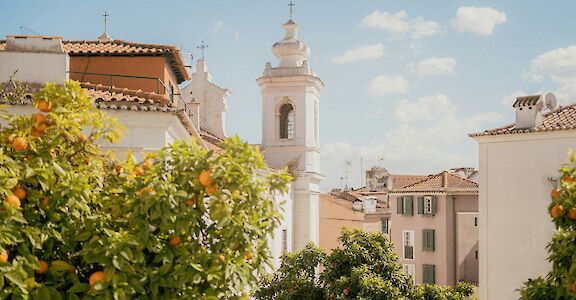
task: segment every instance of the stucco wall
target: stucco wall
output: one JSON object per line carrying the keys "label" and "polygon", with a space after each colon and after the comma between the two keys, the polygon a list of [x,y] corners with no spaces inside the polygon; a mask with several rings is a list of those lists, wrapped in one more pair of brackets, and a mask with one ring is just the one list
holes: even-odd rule
{"label": "stucco wall", "polygon": [[351,204],[349,201],[341,199],[335,199],[330,196],[320,195],[320,247],[328,253],[339,245],[338,238],[343,227],[362,229],[364,228],[364,217],[363,213],[351,210]]}
{"label": "stucco wall", "polygon": [[61,83],[68,78],[69,59],[67,54],[63,53],[41,53],[0,51],[0,82],[8,81],[13,73],[18,70],[15,76],[16,80],[30,82],[52,82]]}
{"label": "stucco wall", "polygon": [[521,287],[525,280],[543,275],[549,271],[550,265],[547,261],[546,245],[551,239],[554,229],[546,208],[550,202],[549,194],[554,185],[547,178],[559,178],[558,170],[567,159],[567,149],[576,147],[576,131],[559,131],[551,132],[476,138],[479,143],[480,187],[479,202],[480,242],[479,248],[480,262],[480,299],[518,299],[519,295],[515,290]]}
{"label": "stucco wall", "polygon": [[155,92],[164,93],[164,89],[162,85],[158,85],[156,80],[121,77],[113,77],[111,82],[109,76],[93,75],[85,75],[80,73],[112,74],[130,76],[141,76],[159,78],[168,88],[170,80],[175,89],[175,93],[179,93],[178,85],[175,76],[170,68],[166,65],[167,61],[165,57],[161,56],[137,56],[133,57],[129,56],[116,57],[104,56],[72,56],[70,59],[70,79],[86,82],[100,84],[108,86],[112,83],[113,86],[137,90],[139,89],[146,92]]}

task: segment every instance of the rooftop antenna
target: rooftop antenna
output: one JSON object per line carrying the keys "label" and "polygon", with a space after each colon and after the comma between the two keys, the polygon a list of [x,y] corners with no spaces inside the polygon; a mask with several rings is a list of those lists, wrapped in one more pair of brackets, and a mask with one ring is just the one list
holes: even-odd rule
{"label": "rooftop antenna", "polygon": [[288,5],[289,7],[289,19],[292,20],[293,18],[293,8],[295,5],[294,1],[292,0],[291,0]]}
{"label": "rooftop antenna", "polygon": [[363,185],[363,157],[360,157],[360,187],[364,186]]}
{"label": "rooftop antenna", "polygon": [[209,45],[205,44],[205,43],[202,39],[201,44],[201,45],[197,47],[197,48],[201,50],[202,58],[203,62],[205,58],[205,49],[209,47]]}
{"label": "rooftop antenna", "polygon": [[348,190],[348,179],[349,169],[351,165],[351,161],[350,160],[346,160],[346,164],[345,179],[345,189],[343,190]]}
{"label": "rooftop antenna", "polygon": [[22,35],[31,35],[29,34],[36,35],[40,35],[39,33],[31,29],[26,26],[22,25],[19,26],[21,34]]}

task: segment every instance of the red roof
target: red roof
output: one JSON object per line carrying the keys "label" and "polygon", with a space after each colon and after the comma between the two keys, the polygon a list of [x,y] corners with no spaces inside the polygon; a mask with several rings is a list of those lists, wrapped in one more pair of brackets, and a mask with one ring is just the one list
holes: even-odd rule
{"label": "red roof", "polygon": [[478,183],[471,180],[460,177],[446,171],[444,171],[435,175],[430,175],[425,179],[407,186],[400,188],[396,188],[390,193],[419,192],[453,192],[457,191],[468,192],[478,192]]}
{"label": "red roof", "polygon": [[[64,50],[70,56],[164,56],[168,59],[169,64],[176,75],[179,83],[190,79],[190,78],[179,49],[176,46],[129,42],[121,40],[115,40],[108,42],[103,42],[92,40],[79,40],[75,41],[62,41]],[[4,51],[6,42],[5,40],[0,40],[0,51]]]}

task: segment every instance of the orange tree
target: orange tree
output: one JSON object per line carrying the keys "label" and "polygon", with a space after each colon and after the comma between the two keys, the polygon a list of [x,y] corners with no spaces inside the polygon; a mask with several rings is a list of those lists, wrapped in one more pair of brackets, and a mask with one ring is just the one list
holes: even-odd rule
{"label": "orange tree", "polygon": [[404,275],[401,271],[397,256],[393,250],[393,246],[382,233],[369,233],[354,229],[343,229],[340,239],[342,247],[335,249],[328,255],[324,254],[322,250],[311,244],[298,253],[288,254],[283,257],[282,266],[273,274],[262,278],[259,289],[254,294],[256,298],[264,300],[315,299],[410,299],[435,300],[453,300],[464,299],[473,293],[473,286],[469,284],[459,284],[455,287],[446,287],[430,284],[414,286],[412,279]]}
{"label": "orange tree", "polygon": [[569,156],[569,163],[565,165],[561,168],[561,178],[559,187],[552,190],[550,194],[551,202],[548,208],[552,219],[556,227],[556,231],[547,247],[549,252],[549,260],[552,264],[552,269],[546,276],[528,280],[520,290],[522,299],[537,299],[541,300],[566,299],[576,299],[576,185],[575,181],[576,175],[576,153],[570,151]]}
{"label": "orange tree", "polygon": [[284,173],[263,172],[265,165],[259,151],[235,138],[224,142],[222,154],[216,155],[192,143],[177,142],[137,163],[130,156],[122,162],[102,153],[98,143],[116,141],[120,134],[118,126],[94,107],[76,83],[67,83],[63,86],[48,84],[33,100],[39,112],[26,116],[5,115],[8,125],[0,131],[0,193],[4,199],[0,207],[0,299],[108,299],[151,298],[155,299],[194,298],[212,299],[246,297],[245,289],[251,286],[262,271],[269,256],[266,239],[279,222],[280,217],[271,195],[285,192],[289,176]]}

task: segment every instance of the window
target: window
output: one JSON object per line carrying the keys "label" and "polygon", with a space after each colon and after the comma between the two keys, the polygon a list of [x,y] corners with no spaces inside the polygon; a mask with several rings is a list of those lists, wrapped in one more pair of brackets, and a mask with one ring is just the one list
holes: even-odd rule
{"label": "window", "polygon": [[288,251],[288,242],[287,229],[283,229],[282,232],[282,252],[285,253]]}
{"label": "window", "polygon": [[408,216],[412,216],[413,214],[413,197],[411,196],[398,196],[397,199],[397,213],[400,214]]}
{"label": "window", "polygon": [[406,259],[414,259],[414,231],[412,230],[404,230],[403,233],[403,258]]}
{"label": "window", "polygon": [[174,87],[172,83],[170,81],[169,83],[169,96],[171,101],[175,100],[174,99]]}
{"label": "window", "polygon": [[423,229],[422,232],[422,241],[423,251],[434,251],[435,249],[435,230],[431,229]]}
{"label": "window", "polygon": [[280,138],[283,139],[290,139],[290,140],[294,138],[294,110],[291,104],[286,103],[282,105],[280,109]]}
{"label": "window", "polygon": [[427,284],[435,284],[435,265],[428,265],[424,264],[423,267],[423,283]]}
{"label": "window", "polygon": [[418,214],[424,215],[433,216],[436,214],[437,208],[437,201],[436,196],[419,196],[418,199]]}
{"label": "window", "polygon": [[381,222],[381,227],[382,233],[389,235],[390,225],[390,220],[388,219],[382,219]]}
{"label": "window", "polygon": [[412,278],[413,284],[415,284],[415,265],[413,264],[404,264],[403,267],[403,274]]}

